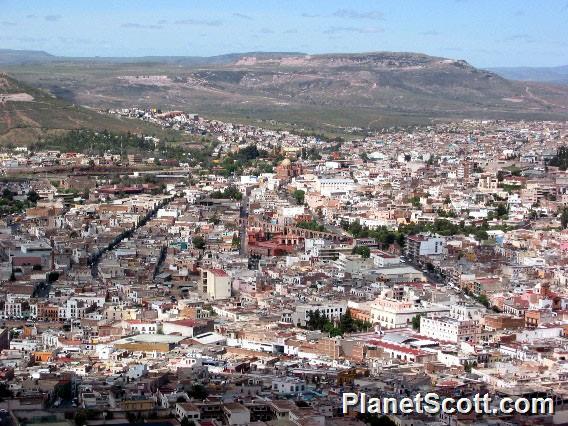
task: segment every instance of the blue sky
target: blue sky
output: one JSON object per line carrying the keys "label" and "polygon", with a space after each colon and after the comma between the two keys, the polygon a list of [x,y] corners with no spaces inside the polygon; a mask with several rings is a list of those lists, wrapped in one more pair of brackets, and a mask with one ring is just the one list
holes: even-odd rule
{"label": "blue sky", "polygon": [[319,0],[76,0],[0,0],[0,48],[44,50],[52,54],[68,56],[124,56],[173,55],[206,56],[227,53],[253,51],[298,51],[312,53],[381,51],[412,51],[465,60],[477,66],[551,66],[568,64],[568,0],[353,0],[349,1]]}

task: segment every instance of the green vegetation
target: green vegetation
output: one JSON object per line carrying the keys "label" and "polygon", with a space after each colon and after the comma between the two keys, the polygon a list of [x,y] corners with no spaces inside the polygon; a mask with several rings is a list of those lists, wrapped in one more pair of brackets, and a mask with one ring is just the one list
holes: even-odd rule
{"label": "green vegetation", "polygon": [[13,397],[13,392],[9,389],[7,384],[2,382],[1,384],[0,382],[0,402],[2,402],[6,399],[9,399]]}
{"label": "green vegetation", "polygon": [[568,169],[568,147],[564,146],[562,146],[558,148],[556,156],[551,159],[548,163],[548,165],[556,167],[560,168],[559,169],[564,171]]}
{"label": "green vegetation", "polygon": [[316,161],[321,160],[321,155],[317,149],[312,147],[310,148],[302,148],[300,156],[302,159]]}
{"label": "green vegetation", "polygon": [[371,414],[367,413],[363,414],[359,412],[356,417],[359,420],[370,426],[396,426],[396,423],[389,418],[389,417],[385,415]]}
{"label": "green vegetation", "polygon": [[464,288],[463,293],[473,298],[479,303],[486,307],[486,308],[490,308],[491,304],[488,298],[485,294],[481,294],[479,295],[475,294],[470,290],[468,288]]}
{"label": "green vegetation", "polygon": [[[528,110],[534,119],[552,119],[565,120],[565,111],[558,107],[546,107],[540,102],[530,100],[517,105],[509,105],[507,114],[503,112],[503,98],[512,96],[519,90],[509,82],[488,82],[480,87],[476,75],[468,69],[451,65],[440,69],[436,61],[401,77],[397,67],[364,68],[365,61],[355,60],[344,67],[319,66],[312,61],[286,71],[287,81],[269,81],[258,77],[271,75],[283,71],[276,61],[257,65],[254,69],[244,70],[233,64],[211,64],[214,72],[203,72],[209,68],[208,64],[186,63],[111,63],[94,59],[87,61],[68,60],[39,64],[6,65],[5,69],[27,82],[49,88],[56,94],[67,97],[69,103],[85,104],[100,108],[139,104],[142,99],[153,105],[167,105],[171,109],[187,109],[188,105],[205,117],[234,122],[286,129],[295,132],[312,132],[324,139],[332,139],[327,134],[353,133],[352,126],[377,129],[418,124],[430,124],[433,119],[449,119],[466,116],[476,118],[491,116],[512,119],[526,117]],[[178,85],[159,87],[140,85],[127,85],[116,81],[119,76],[150,74],[204,78],[208,86],[217,88],[215,96],[203,88],[191,87],[180,90]],[[371,91],[352,84],[354,75],[364,69],[370,72],[372,80],[391,82],[388,93]],[[88,128],[87,123],[76,124],[76,116],[65,110],[56,117],[66,121],[56,125],[58,129],[68,129],[78,125]],[[556,102],[563,92],[559,91],[552,93],[532,88],[537,96]],[[303,75],[314,75],[318,82],[304,87]],[[33,120],[48,128],[33,115],[27,120],[21,118],[22,125],[33,125]],[[243,71],[249,78],[250,85],[237,84],[243,77]],[[116,120],[120,126],[134,125],[131,120]],[[456,90],[465,95],[456,100],[451,96]],[[43,103],[39,114],[47,115]],[[444,75],[448,78],[432,78],[432,75]],[[286,108],[282,107],[281,101],[286,101]]]}
{"label": "green vegetation", "polygon": [[255,172],[258,174],[272,171],[273,169],[272,163],[267,160],[268,156],[268,152],[263,150],[258,150],[256,145],[248,145],[248,146],[238,151],[225,156],[219,165],[223,169],[219,174],[226,176],[230,176],[234,174],[242,174],[244,169],[251,167],[256,168]]}
{"label": "green vegetation", "polygon": [[487,216],[487,220],[492,220],[496,218],[499,219],[507,219],[508,217],[508,210],[507,206],[503,203],[499,203],[495,211],[489,211]]}
{"label": "green vegetation", "polygon": [[229,186],[223,191],[215,191],[210,194],[210,197],[216,199],[224,199],[241,200],[242,198],[242,193],[234,186]]}
{"label": "green vegetation", "polygon": [[520,176],[522,171],[522,169],[515,165],[511,165],[511,166],[504,168],[513,176]]}
{"label": "green vegetation", "polygon": [[379,227],[373,230],[361,225],[359,221],[355,221],[350,224],[346,222],[341,223],[342,228],[356,238],[373,238],[383,248],[387,247],[396,241],[400,246],[404,246],[406,236],[426,232],[438,234],[443,236],[464,235],[472,235],[479,241],[483,241],[488,239],[487,231],[489,227],[485,222],[481,227],[473,226],[466,226],[463,221],[458,225],[454,224],[447,219],[437,219],[431,224],[416,224],[400,225],[397,231],[392,231],[385,227]]}
{"label": "green vegetation", "polygon": [[566,229],[568,226],[568,207],[564,207],[562,210],[560,217],[561,225],[563,229]]}
{"label": "green vegetation", "polygon": [[[124,133],[128,132],[152,135],[162,138],[176,139],[180,136],[178,132],[171,130],[165,130],[153,124],[139,120],[118,118],[76,105],[76,100],[66,100],[55,97],[44,91],[33,88],[0,72],[0,85],[3,93],[27,93],[35,99],[31,102],[7,102],[2,105],[3,118],[0,122],[0,145],[28,145],[36,143],[42,139],[48,137],[62,135],[73,129],[87,128],[102,131],[106,129],[113,132]],[[59,91],[51,84],[39,83],[43,87],[51,87],[56,96]],[[63,88],[62,93],[69,95],[69,91]],[[23,76],[16,71],[19,78]],[[35,79],[32,84],[38,83]]]}
{"label": "green vegetation", "polygon": [[[219,142],[211,141],[204,137],[199,140],[199,148],[187,147],[186,154],[186,158],[188,163],[192,166],[201,165],[207,169],[211,168],[213,159],[212,155],[215,149]],[[180,153],[174,152],[172,155],[173,156]],[[182,149],[176,146],[177,151]]]}
{"label": "green vegetation", "polygon": [[292,196],[295,200],[298,205],[303,205],[304,203],[305,195],[305,191],[301,190],[295,190],[294,192],[293,190]]}
{"label": "green vegetation", "polygon": [[412,318],[412,328],[419,331],[420,329],[420,320],[422,316],[421,314],[418,314]]}
{"label": "green vegetation", "polygon": [[88,409],[78,408],[75,412],[73,419],[76,426],[82,426],[86,425],[88,420],[92,420],[97,418],[98,417],[100,413],[94,410]]}
{"label": "green vegetation", "polygon": [[411,235],[423,232],[428,232],[437,234],[442,236],[465,235],[472,235],[479,241],[483,241],[488,239],[487,231],[489,227],[485,222],[481,227],[473,226],[466,226],[462,220],[459,224],[455,224],[446,219],[437,219],[431,224],[419,224],[403,225],[399,227],[399,232],[402,232],[407,235]]}
{"label": "green vegetation", "polygon": [[14,198],[16,194],[13,193],[7,188],[3,190],[0,199],[0,217],[21,212],[28,208],[35,206],[37,201],[40,197],[34,191],[30,191],[27,195],[27,197],[24,201],[18,200]]}
{"label": "green vegetation", "polygon": [[232,238],[232,240],[231,245],[233,249],[236,249],[240,247],[241,240],[239,236],[236,234],[234,234]]}
{"label": "green vegetation", "polygon": [[296,224],[297,227],[314,231],[323,232],[325,232],[325,227],[322,225],[318,223],[313,219],[310,221],[301,221]]}
{"label": "green vegetation", "polygon": [[153,152],[155,148],[154,142],[150,140],[145,140],[143,137],[129,133],[112,133],[106,130],[100,132],[89,129],[71,130],[65,134],[49,136],[30,146],[31,151],[36,151],[50,149],[68,152],[77,152],[101,155],[107,152],[114,154],[143,153]]}
{"label": "green vegetation", "polygon": [[356,254],[361,255],[364,259],[368,259],[370,256],[370,248],[366,246],[357,246],[353,248],[352,254]]}
{"label": "green vegetation", "polygon": [[438,216],[442,218],[453,218],[457,217],[456,213],[454,211],[450,210],[439,209],[437,212]]}
{"label": "green vegetation", "polygon": [[353,318],[349,310],[342,316],[336,325],[318,310],[308,312],[308,319],[306,327],[311,330],[320,330],[329,333],[331,337],[339,336],[348,333],[354,333],[368,330],[373,325],[368,322],[356,319]]}
{"label": "green vegetation", "polygon": [[70,401],[73,397],[73,392],[72,385],[70,381],[65,381],[67,382],[61,382],[55,385],[54,390],[55,395],[59,398],[65,401]]}
{"label": "green vegetation", "polygon": [[313,137],[321,141],[328,142],[334,142],[341,143],[345,141],[344,137],[338,136],[330,136],[326,134],[322,133],[318,133],[313,131],[294,131],[294,133],[300,136],[307,137]]}
{"label": "green vegetation", "polygon": [[201,236],[197,235],[199,236],[194,236],[192,239],[192,243],[195,249],[201,250],[205,249],[206,244],[205,239]]}
{"label": "green vegetation", "polygon": [[208,391],[207,390],[203,385],[199,384],[193,384],[191,388],[187,393],[189,397],[195,399],[202,400],[206,399],[208,395]]}
{"label": "green vegetation", "polygon": [[499,186],[506,192],[510,194],[521,189],[522,189],[522,187],[518,185],[502,184]]}
{"label": "green vegetation", "polygon": [[391,231],[384,227],[379,227],[372,230],[365,226],[362,226],[359,221],[355,221],[350,224],[346,222],[341,223],[342,228],[356,238],[373,238],[382,248],[387,247],[397,241],[402,247],[404,244],[405,235],[400,232]]}

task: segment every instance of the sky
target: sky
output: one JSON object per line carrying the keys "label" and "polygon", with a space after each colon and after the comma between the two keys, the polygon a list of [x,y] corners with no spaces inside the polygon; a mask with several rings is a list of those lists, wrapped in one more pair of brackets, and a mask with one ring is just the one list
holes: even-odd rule
{"label": "sky", "polygon": [[555,66],[568,64],[568,0],[353,0],[347,1],[325,0],[31,0],[0,0],[0,48],[11,49],[42,50],[60,56],[207,56],[236,52],[269,51],[303,52],[312,54],[342,52],[407,51],[465,60],[478,67],[515,66]]}

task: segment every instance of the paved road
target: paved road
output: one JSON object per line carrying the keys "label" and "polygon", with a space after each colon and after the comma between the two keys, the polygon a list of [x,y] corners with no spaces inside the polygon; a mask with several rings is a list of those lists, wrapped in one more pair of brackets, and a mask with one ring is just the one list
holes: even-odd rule
{"label": "paved road", "polygon": [[241,222],[239,232],[240,243],[240,247],[239,251],[241,256],[246,256],[246,241],[247,237],[246,232],[248,222],[249,210],[249,198],[245,196],[241,201],[240,216]]}
{"label": "paved road", "polygon": [[153,210],[151,211],[141,220],[138,223],[132,230],[124,232],[115,239],[113,243],[112,243],[101,251],[97,257],[92,261],[90,267],[93,278],[97,278],[98,274],[98,265],[102,259],[105,254],[112,251],[116,249],[125,238],[128,238],[135,234],[139,229],[143,227],[152,219],[157,215],[157,211],[161,208],[166,207],[173,199],[174,198],[167,199],[164,203],[158,206]]}

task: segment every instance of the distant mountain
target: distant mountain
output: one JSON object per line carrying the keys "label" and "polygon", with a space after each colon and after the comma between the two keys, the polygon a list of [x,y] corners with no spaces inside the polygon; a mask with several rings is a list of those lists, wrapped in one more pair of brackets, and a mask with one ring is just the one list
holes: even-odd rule
{"label": "distant mountain", "polygon": [[45,63],[53,61],[57,59],[57,57],[42,51],[20,50],[0,49],[0,66],[5,65],[23,64],[40,63]]}
{"label": "distant mountain", "polygon": [[506,78],[514,80],[530,81],[556,83],[568,85],[568,65],[563,66],[553,67],[510,67],[490,68],[489,70]]}
{"label": "distant mountain", "polygon": [[93,58],[57,58],[46,63],[4,66],[6,70],[32,86],[43,88],[74,103],[102,108],[133,106],[181,109],[215,118],[246,122],[262,120],[272,120],[305,128],[333,130],[337,127],[364,127],[381,128],[385,126],[428,123],[434,120],[449,120],[467,118],[494,119],[566,119],[568,115],[568,87],[547,84],[509,80],[491,71],[475,68],[465,61],[405,52],[377,52],[350,54],[307,55],[302,53],[254,52],[223,55],[209,58],[193,57]]}
{"label": "distant mountain", "polygon": [[43,51],[0,49],[0,65],[41,64],[56,62],[84,62],[107,63],[122,64],[135,63],[159,63],[183,65],[216,64],[227,64],[235,62],[244,56],[254,56],[260,58],[281,58],[286,56],[303,55],[303,53],[297,52],[259,52],[233,53],[207,57],[197,56],[152,56],[130,57],[68,57],[52,55]]}
{"label": "distant mountain", "polygon": [[77,106],[43,91],[33,88],[14,79],[6,74],[0,73],[0,144],[12,143],[17,144],[25,144],[33,142],[46,135],[77,128],[89,128],[99,130],[107,129],[113,131],[152,134],[159,134],[163,132],[160,128],[135,120],[120,119],[86,108]]}

